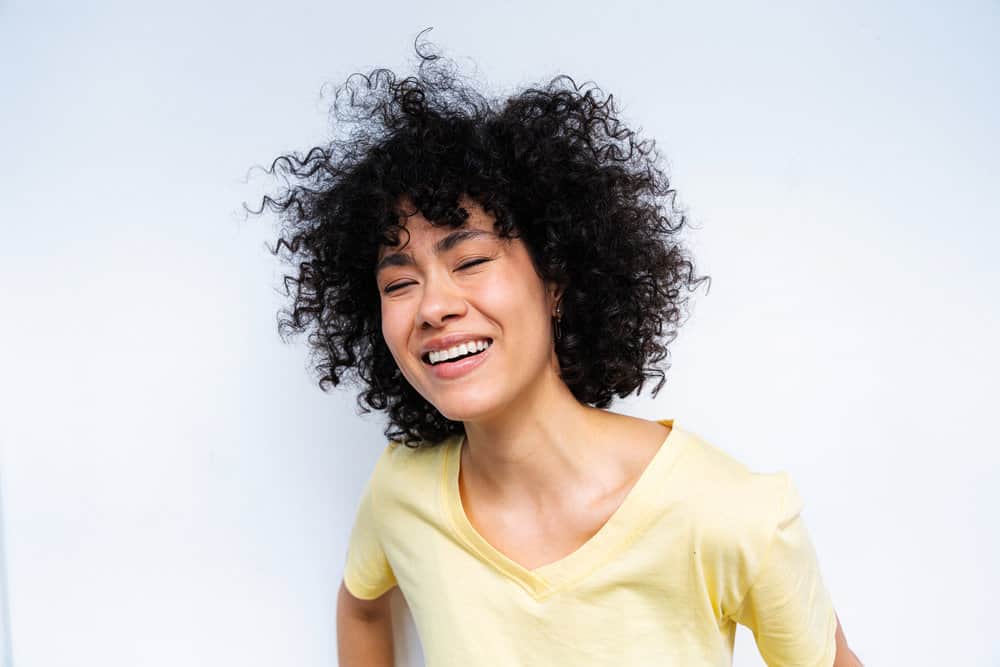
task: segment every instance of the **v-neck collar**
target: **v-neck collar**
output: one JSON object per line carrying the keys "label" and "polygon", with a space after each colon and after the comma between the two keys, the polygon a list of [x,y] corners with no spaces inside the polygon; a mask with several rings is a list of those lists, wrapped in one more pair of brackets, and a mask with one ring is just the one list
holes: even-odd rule
{"label": "v-neck collar", "polygon": [[450,520],[456,533],[469,548],[502,573],[521,585],[538,600],[572,585],[606,562],[635,539],[655,516],[660,503],[649,502],[656,493],[663,493],[664,483],[678,456],[683,437],[673,419],[656,420],[671,430],[620,505],[599,530],[573,552],[557,560],[529,570],[505,555],[484,538],[470,522],[463,506],[459,489],[460,451],[464,438],[460,433],[443,443],[442,495],[445,513]]}

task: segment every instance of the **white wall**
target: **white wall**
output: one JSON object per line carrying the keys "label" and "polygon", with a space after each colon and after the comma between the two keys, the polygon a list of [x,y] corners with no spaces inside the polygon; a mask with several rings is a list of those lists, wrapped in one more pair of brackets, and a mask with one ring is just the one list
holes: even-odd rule
{"label": "white wall", "polygon": [[[690,241],[712,283],[674,347],[669,383],[659,397],[620,404],[621,412],[677,419],[757,469],[791,471],[807,502],[806,518],[846,634],[866,664],[998,665],[1000,650],[991,615],[998,591],[997,444],[992,414],[998,394],[998,122],[999,6],[995,3],[874,3],[784,4],[519,2],[490,7],[465,3],[308,3],[281,3],[5,3],[0,9],[0,313],[0,444],[11,647],[16,667],[336,664],[335,597],[357,496],[383,443],[379,418],[356,418],[352,393],[321,394],[308,370],[304,343],[281,345],[273,325],[282,268],[263,248],[274,236],[267,220],[241,220],[240,205],[274,184],[257,177],[241,182],[250,166],[323,140],[328,125],[319,87],[357,70],[408,65],[416,32],[434,25],[427,37],[459,60],[470,58],[498,90],[565,72],[613,92],[628,119],[658,141],[694,225]],[[749,634],[740,630],[736,665],[760,665]],[[401,626],[403,658],[420,654],[411,626]]]}

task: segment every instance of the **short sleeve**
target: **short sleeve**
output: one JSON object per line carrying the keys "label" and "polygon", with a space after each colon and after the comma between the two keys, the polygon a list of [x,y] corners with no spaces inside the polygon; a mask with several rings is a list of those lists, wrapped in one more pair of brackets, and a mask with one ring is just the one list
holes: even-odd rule
{"label": "short sleeve", "polygon": [[769,667],[831,667],[835,659],[837,619],[831,598],[821,577],[817,555],[802,517],[803,501],[791,479],[787,475],[784,496],[771,539],[761,567],[734,616],[735,620],[752,630],[760,654]]}
{"label": "short sleeve", "polygon": [[376,470],[366,484],[361,497],[352,529],[350,535],[344,571],[344,583],[351,594],[358,598],[369,600],[377,598],[396,585],[396,579],[383,548],[379,533],[378,512],[375,501],[377,466]]}

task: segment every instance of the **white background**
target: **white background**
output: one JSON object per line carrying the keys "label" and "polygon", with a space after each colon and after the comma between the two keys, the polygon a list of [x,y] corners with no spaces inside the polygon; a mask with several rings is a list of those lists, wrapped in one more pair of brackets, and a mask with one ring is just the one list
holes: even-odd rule
{"label": "white background", "polygon": [[[998,244],[1000,6],[997,2],[776,4],[549,2],[310,3],[292,2],[4,3],[0,6],[0,431],[10,656],[17,667],[263,665],[329,666],[336,663],[335,599],[357,498],[383,443],[381,418],[355,416],[353,391],[320,392],[309,369],[304,338],[282,345],[274,326],[283,266],[263,246],[274,241],[273,219],[243,220],[240,206],[276,184],[247,170],[289,150],[307,150],[330,134],[321,86],[381,65],[409,74],[419,31],[495,90],[511,90],[564,72],[614,94],[625,119],[658,143],[693,226],[687,238],[712,289],[694,294],[694,313],[674,345],[668,384],[655,400],[645,394],[614,409],[650,417],[671,417],[759,471],[790,471],[806,502],[805,516],[849,643],[868,665],[1000,665],[995,617],[1000,562],[997,409],[1000,334]],[[420,664],[417,637],[402,623],[400,664]],[[761,665],[749,633],[739,630],[736,666]]]}

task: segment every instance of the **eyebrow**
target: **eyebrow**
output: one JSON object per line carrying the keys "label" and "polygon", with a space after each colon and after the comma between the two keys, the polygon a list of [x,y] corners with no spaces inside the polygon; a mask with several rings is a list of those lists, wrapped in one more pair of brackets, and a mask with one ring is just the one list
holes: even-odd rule
{"label": "eyebrow", "polygon": [[[464,241],[485,236],[491,237],[495,234],[479,229],[472,228],[455,230],[435,243],[433,250],[435,255],[439,255],[445,253]],[[382,258],[376,265],[375,274],[378,275],[382,270],[391,266],[411,266],[415,264],[413,256],[409,253],[400,251],[389,254]]]}

